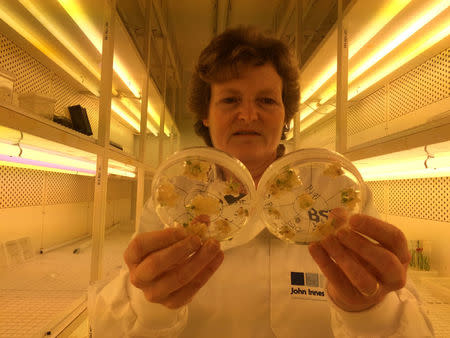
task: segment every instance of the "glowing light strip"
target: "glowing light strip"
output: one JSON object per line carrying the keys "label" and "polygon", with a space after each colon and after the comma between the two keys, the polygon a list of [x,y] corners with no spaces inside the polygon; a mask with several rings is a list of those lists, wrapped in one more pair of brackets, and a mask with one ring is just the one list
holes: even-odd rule
{"label": "glowing light strip", "polygon": [[27,165],[25,166],[42,167],[56,169],[60,171],[67,171],[70,173],[81,173],[88,174],[94,176],[95,174],[95,170],[91,170],[79,168],[74,167],[66,166],[59,164],[51,163],[43,161],[29,159],[18,157],[13,157],[5,155],[0,154],[0,161],[11,163],[22,164]]}
{"label": "glowing light strip", "polygon": [[63,170],[54,168],[50,168],[41,166],[38,166],[21,163],[10,162],[4,161],[0,161],[0,165],[12,167],[16,167],[25,169],[36,170],[61,173],[85,176],[91,176],[89,177],[95,176],[95,175],[78,171]]}
{"label": "glowing light strip", "polygon": [[[353,41],[349,48],[349,53],[348,58],[351,59],[360,49],[366,45],[368,41],[396,16],[411,0],[398,0],[396,1],[390,1],[387,7],[380,11],[381,13],[378,17],[376,22],[372,26],[367,28],[366,31],[361,34],[357,40]],[[327,66],[325,71],[320,74],[314,84],[302,91],[301,103],[305,102],[334,75],[336,74],[337,63],[336,59]]]}
{"label": "glowing light strip", "polygon": [[19,157],[34,160],[42,161],[52,163],[59,165],[66,165],[77,168],[82,169],[90,170],[95,169],[95,162],[93,161],[81,160],[66,156],[59,155],[42,149],[38,150],[32,149],[34,147],[23,144],[20,145],[22,151],[21,155],[19,146],[11,144],[0,143],[0,154],[7,155],[5,156]]}
{"label": "glowing light strip", "polygon": [[89,39],[96,49],[101,53],[102,51],[102,37],[97,31],[96,27],[92,24],[89,17],[85,13],[81,7],[79,1],[67,0],[57,0],[60,4],[78,26]]}
{"label": "glowing light strip", "polygon": [[349,60],[369,41],[384,27],[401,11],[412,1],[410,0],[389,0],[386,7],[381,9],[376,13],[370,13],[376,18],[371,26],[368,26],[364,31],[360,32],[352,32],[352,34],[359,34],[361,37],[358,39],[352,40],[349,46]]}
{"label": "glowing light strip", "polygon": [[[121,101],[131,112],[136,118],[139,122],[139,131],[140,129],[140,123],[141,113],[135,105],[130,100],[126,98],[122,98]],[[147,119],[147,129],[149,129],[152,134],[156,136],[158,135],[158,131],[156,127]]]}
{"label": "glowing light strip", "polygon": [[301,131],[303,131],[310,127],[321,119],[322,119],[323,115],[325,115],[329,113],[334,110],[335,110],[335,107],[331,105],[326,105],[322,107],[320,107],[320,111],[315,114],[311,116],[300,125],[301,127]]}
{"label": "glowing light strip", "polygon": [[140,131],[140,125],[118,106],[117,104],[112,101],[111,104],[111,109],[119,116],[131,126],[138,132]]}
{"label": "glowing light strip", "polygon": [[334,63],[330,64],[327,68],[318,78],[314,85],[306,89],[305,88],[305,93],[302,92],[301,99],[300,103],[301,102],[302,104],[306,102],[319,88],[323,86],[323,84],[329,80],[336,72],[337,65],[335,61]]}
{"label": "glowing light strip", "polygon": [[71,43],[71,39],[48,19],[46,15],[41,12],[35,5],[35,2],[28,0],[19,0],[26,9],[60,42],[88,69],[96,78],[100,80],[100,72],[98,71],[98,67],[94,67],[80,51]]}
{"label": "glowing light strip", "polygon": [[[61,5],[77,24],[98,51],[101,55],[102,52],[102,36],[92,24],[89,18],[85,14],[80,5],[75,0],[58,0]],[[131,77],[116,55],[115,54],[113,69],[137,99],[141,96],[138,86],[131,80]],[[141,127],[136,127],[135,123],[129,118],[125,117],[125,112],[119,108],[114,111],[126,121],[135,129],[139,131]],[[148,107],[148,112],[155,123],[159,126],[159,120],[160,118],[149,102]],[[147,123],[147,127],[154,135],[158,135],[158,130],[151,123]],[[170,131],[166,125],[163,130],[168,137],[170,135]],[[126,106],[131,110],[130,105]]]}
{"label": "glowing light strip", "polygon": [[[402,53],[402,57],[398,57],[382,70],[373,75],[369,78],[366,78],[363,84],[358,84],[357,88],[350,89],[348,99],[349,100],[389,74],[421,53],[450,34],[450,25],[444,22],[443,27],[441,26],[439,30],[431,32],[427,32],[426,38],[417,40],[413,47],[408,48],[408,50]],[[448,5],[444,5],[445,2],[440,2],[438,6],[433,7],[432,9],[410,25],[386,45],[382,46],[375,55],[363,64],[357,70],[349,72],[349,84],[362,74],[368,70],[389,53],[413,34],[423,27],[448,7]],[[336,94],[336,86],[332,85],[321,97],[320,102],[322,104],[326,102]]]}
{"label": "glowing light strip", "polygon": [[26,28],[26,24],[25,24],[16,18],[11,17],[9,12],[2,11],[1,5],[0,8],[0,18],[8,25],[14,29],[18,33],[22,36],[35,47],[48,57],[66,72],[74,79],[86,88],[95,95],[99,97],[99,90],[83,78],[75,71],[64,62],[52,51],[30,32]]}
{"label": "glowing light strip", "polygon": [[109,167],[108,169],[108,173],[111,174],[122,176],[131,177],[133,178],[137,176],[136,175],[135,173],[126,171],[113,168]]}
{"label": "glowing light strip", "polygon": [[[75,173],[81,172],[83,173],[95,175],[96,169],[96,161],[82,160],[67,156],[61,155],[54,151],[41,149],[32,149],[35,147],[24,144],[20,144],[21,149],[17,145],[4,143],[0,143],[0,156],[2,156],[0,160],[13,163],[19,163],[24,165],[39,166],[61,170],[73,171]],[[108,173],[122,176],[135,177],[135,167],[120,163],[120,162],[110,160],[109,161],[113,165],[108,167]],[[22,148],[22,154],[20,152]]]}
{"label": "glowing light strip", "polygon": [[[0,165],[19,167],[21,168],[42,170],[54,172],[59,172],[68,174],[72,174],[90,176],[95,176],[95,170],[90,170],[67,166],[62,165],[48,162],[29,159],[18,157],[13,157],[5,155],[0,155]],[[137,176],[135,173],[117,169],[113,168],[108,168],[108,173],[120,176],[124,176],[133,178]]]}
{"label": "glowing light strip", "polygon": [[158,115],[151,104],[150,105],[150,100],[148,100],[147,110],[149,114],[153,120],[158,126],[159,124],[159,118],[160,120],[159,113]]}
{"label": "glowing light strip", "polygon": [[416,178],[437,177],[443,177],[450,176],[450,166],[445,168],[427,169],[416,169],[408,170],[393,172],[382,172],[379,170],[365,170],[363,169],[359,170],[365,181],[395,180],[400,179]]}
{"label": "glowing light strip", "polygon": [[300,121],[302,121],[318,109],[318,103],[316,102],[312,102],[309,104],[305,105],[305,106],[300,112]]}
{"label": "glowing light strip", "polygon": [[[102,36],[92,24],[89,18],[85,14],[83,10],[77,1],[71,0],[58,0],[61,5],[77,24],[101,55],[102,51]],[[113,69],[134,95],[138,99],[141,95],[138,86],[130,80],[131,77],[115,54]],[[136,121],[131,118],[121,109],[116,105],[112,108],[119,116],[132,126],[135,130],[139,132],[141,126]],[[155,123],[159,126],[159,116],[149,102],[148,107],[148,112]],[[154,127],[151,123],[147,123],[147,127],[154,135],[158,135],[158,129]],[[171,135],[169,130],[165,125],[165,133],[167,136]],[[132,105],[127,105],[128,109],[133,110]],[[140,118],[140,112],[136,117]]]}
{"label": "glowing light strip", "polygon": [[[159,127],[160,117],[153,108],[149,101],[148,106],[148,111],[152,118],[155,122],[158,127]],[[164,132],[166,136],[170,136],[170,130],[168,129],[167,122],[164,127]],[[158,132],[159,134],[159,129]],[[167,113],[167,110],[166,111]]]}
{"label": "glowing light strip", "polygon": [[365,61],[359,66],[354,70],[351,71],[349,75],[349,82],[351,82],[362,74],[397,47],[414,34],[421,28],[432,20],[448,7],[448,2],[444,1],[438,1],[436,6],[429,8],[427,12],[423,13],[421,17],[417,20],[413,21],[410,25],[406,27],[396,36],[390,41],[383,45],[369,57],[369,59]]}
{"label": "glowing light strip", "polygon": [[[72,18],[73,20],[80,28],[95,47],[101,55],[102,53],[102,41],[103,37],[91,23],[89,17],[84,13],[82,9],[76,1],[72,0],[58,0],[61,5]],[[140,98],[140,92],[137,85],[132,81],[131,82],[131,77],[125,68],[116,55],[114,55],[114,61],[113,68],[120,78],[124,83],[130,90],[136,98]]]}
{"label": "glowing light strip", "polygon": [[109,159],[109,165],[116,166],[119,168],[123,168],[129,170],[135,170],[135,167],[131,165],[125,164],[112,159]]}
{"label": "glowing light strip", "polygon": [[385,77],[397,69],[404,64],[408,62],[418,55],[419,55],[432,46],[450,35],[450,25],[444,23],[445,27],[439,31],[432,34],[428,35],[426,39],[421,39],[417,40],[415,44],[408,49],[408,51],[403,52],[401,56],[397,56],[395,60],[391,60],[389,64],[384,66],[384,68],[378,71],[371,76],[365,78],[363,83],[358,83],[357,88],[352,88],[349,90],[348,101],[354,97]]}
{"label": "glowing light strip", "polygon": [[[423,155],[418,155],[417,151],[422,149],[411,149],[413,150],[402,151],[397,153],[359,160],[353,162],[360,172],[365,180],[388,180],[409,178],[450,176],[450,152],[447,151],[434,153],[432,158],[427,159],[425,151]],[[430,147],[437,146],[437,148],[446,149],[447,145],[442,144],[430,145]],[[425,167],[425,158],[427,165],[428,168]]]}
{"label": "glowing light strip", "polygon": [[302,121],[306,118],[313,113],[314,109],[309,106],[306,106],[305,108],[300,111],[300,121]]}

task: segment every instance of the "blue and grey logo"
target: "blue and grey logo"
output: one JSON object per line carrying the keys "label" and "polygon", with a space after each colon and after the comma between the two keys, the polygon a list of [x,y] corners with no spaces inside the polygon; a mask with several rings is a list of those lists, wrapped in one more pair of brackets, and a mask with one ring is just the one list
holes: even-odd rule
{"label": "blue and grey logo", "polygon": [[[323,278],[317,273],[292,272],[291,272],[291,291],[291,295],[295,294],[302,295],[317,296],[324,297],[325,295],[324,291],[316,290],[318,289],[310,289],[313,288],[323,288]],[[292,287],[293,286],[298,286],[296,287]]]}

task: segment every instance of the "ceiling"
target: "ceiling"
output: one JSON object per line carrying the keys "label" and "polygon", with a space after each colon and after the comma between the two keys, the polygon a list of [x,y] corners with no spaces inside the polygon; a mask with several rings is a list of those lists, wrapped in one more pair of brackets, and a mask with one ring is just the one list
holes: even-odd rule
{"label": "ceiling", "polygon": [[[215,18],[215,1],[211,0],[167,0],[169,25],[174,33],[175,41],[181,62],[185,71],[192,71],[200,52],[214,36]],[[241,24],[252,25],[262,28],[264,30],[271,30],[273,22],[273,14],[277,5],[280,0],[267,0],[263,1],[257,0],[242,0],[240,1],[229,1],[230,5],[228,27],[236,26]]]}

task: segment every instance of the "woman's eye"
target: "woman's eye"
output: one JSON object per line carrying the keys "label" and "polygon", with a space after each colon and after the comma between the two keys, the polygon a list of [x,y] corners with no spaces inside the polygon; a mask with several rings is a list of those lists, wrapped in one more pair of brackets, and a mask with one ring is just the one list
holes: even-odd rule
{"label": "woman's eye", "polygon": [[223,99],[222,98],[222,102],[228,104],[232,104],[238,102],[238,98],[234,97],[227,97]]}
{"label": "woman's eye", "polygon": [[272,104],[276,104],[276,101],[273,99],[269,97],[265,97],[261,98],[261,101],[262,103],[271,105]]}

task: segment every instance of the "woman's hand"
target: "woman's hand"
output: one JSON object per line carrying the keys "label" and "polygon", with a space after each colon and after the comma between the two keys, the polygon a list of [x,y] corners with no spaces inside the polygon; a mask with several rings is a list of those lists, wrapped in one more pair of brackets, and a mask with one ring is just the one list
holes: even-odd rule
{"label": "woman's hand", "polygon": [[224,259],[224,255],[220,248],[219,242],[210,239],[202,245],[199,236],[188,235],[183,228],[170,228],[163,230],[138,234],[130,243],[124,254],[124,258],[130,272],[130,280],[133,285],[143,291],[146,298],[149,302],[162,304],[170,309],[178,308],[189,303],[197,292],[209,279],[219,267]]}
{"label": "woman's hand", "polygon": [[[346,311],[363,311],[382,301],[387,293],[401,288],[405,286],[407,268],[411,257],[407,247],[407,242],[403,233],[396,227],[373,217],[359,214],[352,216],[349,221],[350,227],[340,228],[335,235],[331,235],[320,241],[310,244],[309,249],[312,256],[328,280],[328,294],[335,304]],[[359,234],[363,234],[377,241],[377,244]]]}

